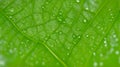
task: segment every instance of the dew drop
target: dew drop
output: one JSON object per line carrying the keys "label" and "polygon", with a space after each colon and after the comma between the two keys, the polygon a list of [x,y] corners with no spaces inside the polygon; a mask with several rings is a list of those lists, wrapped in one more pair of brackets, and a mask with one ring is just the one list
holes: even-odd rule
{"label": "dew drop", "polygon": [[12,48],[11,50],[10,48],[9,53],[12,54],[13,52]]}
{"label": "dew drop", "polygon": [[93,66],[95,67],[99,64],[97,62],[94,62]]}
{"label": "dew drop", "polygon": [[104,46],[107,47],[107,42],[105,37],[104,42]]}
{"label": "dew drop", "polygon": [[46,7],[43,6],[40,8],[44,9]]}
{"label": "dew drop", "polygon": [[86,37],[88,38],[89,36],[87,33]]}
{"label": "dew drop", "polygon": [[69,55],[69,53],[66,54]]}
{"label": "dew drop", "polygon": [[89,8],[87,7],[84,9],[89,10]]}
{"label": "dew drop", "polygon": [[34,63],[38,64],[40,62],[37,61]]}
{"label": "dew drop", "polygon": [[14,12],[14,9],[10,9],[10,12]]}
{"label": "dew drop", "polygon": [[103,66],[103,62],[100,62],[100,66]]}
{"label": "dew drop", "polygon": [[110,11],[111,11],[111,9],[107,9]]}
{"label": "dew drop", "polygon": [[70,48],[71,47],[67,47],[68,51]]}
{"label": "dew drop", "polygon": [[81,2],[79,1],[81,0],[76,0],[77,3]]}
{"label": "dew drop", "polygon": [[111,48],[110,51],[111,54],[114,50],[114,48]]}
{"label": "dew drop", "polygon": [[57,17],[58,21],[61,22],[63,20],[59,17]]}
{"label": "dew drop", "polygon": [[4,66],[5,64],[6,63],[2,60],[0,60],[0,66]]}
{"label": "dew drop", "polygon": [[60,34],[64,33],[60,31],[59,34]]}
{"label": "dew drop", "polygon": [[88,20],[84,19],[83,22],[86,23],[87,21]]}
{"label": "dew drop", "polygon": [[93,52],[93,55],[96,56],[96,54],[97,53]]}
{"label": "dew drop", "polygon": [[118,50],[114,53],[117,55],[119,55],[119,51]]}
{"label": "dew drop", "polygon": [[10,19],[14,17],[10,16],[9,16]]}
{"label": "dew drop", "polygon": [[80,39],[81,37],[79,34],[78,38]]}
{"label": "dew drop", "polygon": [[76,35],[74,34],[71,36],[74,38],[76,38]]}

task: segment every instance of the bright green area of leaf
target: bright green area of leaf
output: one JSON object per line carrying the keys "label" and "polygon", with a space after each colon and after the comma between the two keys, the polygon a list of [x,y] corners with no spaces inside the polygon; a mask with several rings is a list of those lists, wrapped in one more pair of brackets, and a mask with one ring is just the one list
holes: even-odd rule
{"label": "bright green area of leaf", "polygon": [[120,0],[0,0],[0,67],[120,67]]}

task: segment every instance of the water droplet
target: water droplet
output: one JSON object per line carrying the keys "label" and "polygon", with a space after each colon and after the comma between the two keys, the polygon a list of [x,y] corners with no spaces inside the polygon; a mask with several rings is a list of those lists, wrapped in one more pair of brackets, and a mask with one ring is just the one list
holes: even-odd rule
{"label": "water droplet", "polygon": [[110,11],[111,11],[111,9],[107,9]]}
{"label": "water droplet", "polygon": [[81,0],[76,0],[77,3],[81,2],[79,1]]}
{"label": "water droplet", "polygon": [[110,51],[111,54],[114,50],[114,48],[111,48]]}
{"label": "water droplet", "polygon": [[40,8],[44,9],[46,7],[43,6]]}
{"label": "water droplet", "polygon": [[94,62],[93,66],[95,67],[99,64],[97,62]]}
{"label": "water droplet", "polygon": [[119,55],[119,51],[118,50],[114,53],[117,55]]}
{"label": "water droplet", "polygon": [[69,55],[69,53],[66,54]]}
{"label": "water droplet", "polygon": [[80,39],[81,37],[79,34],[78,38]]}
{"label": "water droplet", "polygon": [[70,48],[71,47],[67,47],[68,51]]}
{"label": "water droplet", "polygon": [[21,42],[21,44],[24,44],[24,42]]}
{"label": "water droplet", "polygon": [[87,7],[84,9],[89,10],[89,8]]}
{"label": "water droplet", "polygon": [[63,20],[59,17],[57,17],[58,21],[61,22]]}
{"label": "water droplet", "polygon": [[14,12],[14,11],[13,7],[11,10],[10,8],[10,12]]}
{"label": "water droplet", "polygon": [[60,31],[59,34],[60,34],[64,33]]}
{"label": "water droplet", "polygon": [[107,47],[107,42],[105,37],[104,40],[104,46]]}
{"label": "water droplet", "polygon": [[93,55],[96,56],[96,54],[97,53],[93,52]]}
{"label": "water droplet", "polygon": [[47,4],[49,4],[48,0],[46,3]]}
{"label": "water droplet", "polygon": [[12,48],[11,50],[10,48],[9,53],[12,54],[13,52]]}
{"label": "water droplet", "polygon": [[103,57],[103,54],[101,52],[100,57]]}
{"label": "water droplet", "polygon": [[40,62],[38,61],[34,62],[37,64]]}
{"label": "water droplet", "polygon": [[0,67],[2,66],[3,67],[5,66],[5,59],[4,61],[3,56],[0,56]]}
{"label": "water droplet", "polygon": [[103,66],[103,62],[100,62],[100,66]]}
{"label": "water droplet", "polygon": [[14,17],[10,16],[9,16],[10,19]]}
{"label": "water droplet", "polygon": [[88,38],[89,36],[87,33],[86,37]]}
{"label": "water droplet", "polygon": [[0,66],[4,66],[5,64],[6,63],[2,60],[0,60]]}
{"label": "water droplet", "polygon": [[112,12],[110,15],[113,16]]}
{"label": "water droplet", "polygon": [[74,34],[71,36],[74,38],[76,38],[76,35]]}
{"label": "water droplet", "polygon": [[87,21],[88,20],[84,19],[83,22],[86,23]]}

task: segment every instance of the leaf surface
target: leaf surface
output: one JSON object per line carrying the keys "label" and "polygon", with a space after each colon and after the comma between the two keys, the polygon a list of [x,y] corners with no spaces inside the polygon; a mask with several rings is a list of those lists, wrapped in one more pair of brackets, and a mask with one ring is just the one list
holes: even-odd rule
{"label": "leaf surface", "polygon": [[120,1],[118,0],[0,0],[0,67],[119,67],[120,65]]}

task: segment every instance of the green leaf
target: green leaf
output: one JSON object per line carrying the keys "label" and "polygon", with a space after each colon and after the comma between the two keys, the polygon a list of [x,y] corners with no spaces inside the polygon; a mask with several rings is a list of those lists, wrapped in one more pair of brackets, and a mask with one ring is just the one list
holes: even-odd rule
{"label": "green leaf", "polygon": [[120,0],[0,0],[0,67],[120,67]]}

